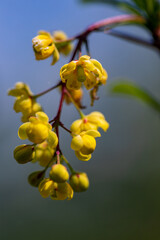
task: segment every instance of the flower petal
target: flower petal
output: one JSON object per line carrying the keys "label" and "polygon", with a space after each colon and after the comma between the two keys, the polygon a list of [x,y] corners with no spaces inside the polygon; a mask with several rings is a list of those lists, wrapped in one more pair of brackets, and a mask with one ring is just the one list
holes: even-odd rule
{"label": "flower petal", "polygon": [[43,112],[41,111],[42,112],[38,112],[35,114],[38,119],[43,122],[48,123],[49,119],[47,115]]}
{"label": "flower petal", "polygon": [[78,159],[82,161],[87,161],[91,159],[91,154],[85,155],[83,154],[79,151],[75,151],[75,154]]}
{"label": "flower petal", "polygon": [[83,145],[83,141],[81,136],[79,135],[78,135],[74,137],[73,138],[71,142],[71,147],[73,150],[77,150],[76,151],[81,149]]}
{"label": "flower petal", "polygon": [[58,143],[58,138],[56,134],[57,133],[52,132],[54,131],[49,131],[49,134],[47,140],[48,143],[51,148],[56,148],[56,147]]}
{"label": "flower petal", "polygon": [[97,137],[101,137],[101,133],[100,135],[99,131],[93,130],[89,130],[85,132],[87,133],[85,134],[95,137],[93,138]]}
{"label": "flower petal", "polygon": [[28,138],[27,133],[26,135],[26,130],[30,124],[31,123],[27,122],[23,124],[19,127],[18,134],[19,138],[23,140]]}
{"label": "flower petal", "polygon": [[81,123],[82,125],[83,120],[81,119],[77,119],[79,120],[74,121],[71,126],[70,128],[71,132],[75,133],[79,130]]}

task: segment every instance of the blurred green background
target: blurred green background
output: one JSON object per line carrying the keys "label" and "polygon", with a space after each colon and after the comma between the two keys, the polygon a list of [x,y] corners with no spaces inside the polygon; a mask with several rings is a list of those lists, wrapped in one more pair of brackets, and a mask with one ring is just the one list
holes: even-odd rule
{"label": "blurred green background", "polygon": [[[82,162],[77,159],[70,147],[70,136],[61,129],[60,136],[60,143],[64,153],[75,169],[87,172],[90,179],[90,187],[87,192],[75,195],[72,201],[54,201],[50,199],[43,199],[37,190],[28,184],[27,177],[32,171],[42,169],[37,164],[18,165],[13,158],[13,150],[16,145],[22,144],[17,135],[17,131],[20,124],[20,115],[14,113],[12,108],[14,100],[7,96],[7,90],[13,87],[18,80],[28,83],[34,93],[38,93],[55,84],[59,76],[60,67],[67,62],[68,58],[61,57],[60,61],[54,66],[50,66],[51,59],[43,61],[35,61],[31,40],[41,28],[48,31],[64,30],[70,37],[85,29],[88,25],[100,19],[121,14],[121,12],[103,4],[97,4],[85,5],[76,0],[47,1],[1,0],[0,5],[0,27],[1,33],[0,44],[1,48],[0,63],[1,92],[0,96],[1,116],[1,145],[0,218],[0,240],[6,240],[10,239],[23,240],[32,239],[36,240],[51,239],[84,239],[101,240],[105,239],[114,240],[160,240],[160,117],[157,112],[148,107],[129,98],[112,97],[107,94],[110,83],[121,77],[128,78],[148,89],[155,97],[159,98],[160,84],[159,78],[160,72],[159,56],[157,52],[101,33],[93,33],[89,38],[91,56],[99,60],[107,71],[109,76],[107,85],[99,90],[100,99],[92,109],[89,105],[89,98],[86,94],[83,102],[87,107],[85,114],[95,110],[103,112],[111,127],[106,134],[102,132],[102,137],[97,140],[97,146],[92,158],[89,162]],[[49,117],[53,117],[57,111],[60,93],[56,90],[39,99]],[[79,117],[73,106],[64,106],[62,120],[68,128],[72,122]],[[136,27],[126,26],[123,30],[146,38],[150,37],[147,32]]]}

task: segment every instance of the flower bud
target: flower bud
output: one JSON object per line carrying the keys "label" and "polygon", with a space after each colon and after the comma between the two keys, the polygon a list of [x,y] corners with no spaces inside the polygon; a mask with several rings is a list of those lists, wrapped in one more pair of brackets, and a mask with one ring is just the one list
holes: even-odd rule
{"label": "flower bud", "polygon": [[50,178],[54,181],[60,183],[66,182],[69,178],[69,174],[66,168],[66,167],[61,164],[56,164],[54,165],[53,165],[51,170],[50,173]]}
{"label": "flower bud", "polygon": [[42,197],[45,198],[49,197],[50,195],[54,190],[54,182],[51,180],[47,178],[43,179],[40,183],[38,187],[39,189],[39,191]]}
{"label": "flower bud", "polygon": [[87,190],[89,186],[89,180],[87,176],[87,174],[82,172],[83,173],[80,173],[72,174],[70,178],[70,184],[74,191],[77,192],[82,192]]}
{"label": "flower bud", "polygon": [[32,123],[31,123],[28,129],[26,130],[27,134],[29,140],[35,143],[40,143],[44,141],[48,136],[48,127],[45,125],[41,123],[36,124]]}
{"label": "flower bud", "polygon": [[47,142],[48,141],[45,141],[40,144],[37,144],[35,148],[35,154],[33,156],[33,162],[34,162],[38,161],[39,163],[42,167],[46,167],[49,164],[50,167],[53,163],[53,161],[51,161],[53,157],[55,150],[56,149],[51,148]]}
{"label": "flower bud", "polygon": [[28,177],[28,182],[29,182],[31,186],[38,187],[40,183],[43,179],[45,175],[45,171],[44,170],[42,171],[38,171],[31,173]]}
{"label": "flower bud", "polygon": [[28,162],[32,161],[33,146],[32,145],[28,145],[24,144],[23,145],[17,146],[14,150],[14,157],[19,164],[24,164]]}

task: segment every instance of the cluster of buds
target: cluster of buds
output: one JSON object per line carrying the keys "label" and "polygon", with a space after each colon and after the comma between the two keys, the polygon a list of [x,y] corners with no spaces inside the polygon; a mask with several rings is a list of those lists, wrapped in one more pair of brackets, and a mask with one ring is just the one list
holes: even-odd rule
{"label": "cluster of buds", "polygon": [[[71,135],[71,149],[74,150],[77,158],[82,161],[86,161],[90,160],[96,147],[96,138],[101,136],[98,128],[102,128],[105,132],[109,128],[109,124],[102,113],[94,111],[85,116],[81,110],[82,108],[83,87],[90,91],[91,100],[92,104],[96,98],[96,93],[99,86],[105,84],[107,79],[107,73],[100,63],[94,59],[90,59],[89,55],[80,56],[78,60],[72,60],[60,69],[60,75],[61,81],[53,87],[39,94],[34,95],[26,84],[22,83],[17,83],[13,89],[9,90],[8,95],[15,96],[14,111],[22,113],[21,121],[23,122],[18,131],[18,135],[21,140],[29,140],[32,144],[23,144],[15,148],[14,153],[14,157],[19,164],[24,164],[30,162],[34,163],[36,162],[45,169],[34,172],[29,175],[28,180],[31,185],[38,188],[41,196],[45,198],[50,197],[54,200],[58,200],[73,199],[73,192],[82,192],[87,190],[89,186],[89,180],[86,173],[74,170],[60,149],[59,127],[65,129]],[[40,30],[39,35],[32,39],[36,60],[44,60],[52,55],[53,59],[52,64],[59,60],[60,53],[68,55],[72,49],[71,41],[67,38],[66,34],[61,31],[56,31],[52,34]],[[36,99],[56,87],[60,88],[61,97],[57,114],[51,121],[43,111],[41,107],[36,101]],[[62,105],[64,101],[68,104],[72,103],[76,108],[80,115],[80,119],[76,120],[71,124],[70,129],[66,128],[60,119],[62,109]],[[49,175],[46,176],[48,168],[50,168]]]}

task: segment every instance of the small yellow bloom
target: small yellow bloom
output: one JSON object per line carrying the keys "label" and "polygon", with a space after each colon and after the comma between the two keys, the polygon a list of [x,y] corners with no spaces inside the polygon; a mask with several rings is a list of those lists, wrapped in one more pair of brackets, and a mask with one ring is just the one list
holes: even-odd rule
{"label": "small yellow bloom", "polygon": [[[38,161],[41,166],[44,167],[45,167],[50,163],[51,166],[53,161],[51,161],[54,155],[57,144],[56,146],[56,143],[54,149],[53,147],[51,148],[47,141],[45,141],[41,143],[36,145],[35,150],[33,154],[33,158],[32,162],[36,162]],[[58,140],[56,136],[57,142],[58,145]]]}
{"label": "small yellow bloom", "polygon": [[33,49],[35,53],[36,60],[42,60],[47,58],[53,55],[53,58],[52,65],[57,61],[59,60],[59,54],[57,49],[54,43],[53,38],[50,34],[50,33],[44,31],[40,31],[38,36],[37,36],[32,39]]}
{"label": "small yellow bloom", "polygon": [[78,159],[84,161],[88,161],[91,157],[91,153],[95,150],[96,144],[95,138],[101,136],[99,132],[95,130],[87,130],[89,131],[84,131],[82,132],[78,135],[73,136],[71,143],[71,147],[74,151],[75,149],[75,153]]}
{"label": "small yellow bloom", "polygon": [[[77,90],[73,89],[68,90],[68,91],[76,104],[80,107],[82,106],[82,105],[81,101],[83,96],[83,92],[82,88],[81,88]],[[65,96],[65,102],[68,104],[72,103],[71,99],[70,98],[66,93]]]}
{"label": "small yellow bloom", "polygon": [[67,56],[71,51],[73,47],[72,48],[72,44],[68,41],[67,42],[68,38],[67,35],[62,31],[57,31],[53,32],[53,37],[55,44],[56,45],[59,52]]}
{"label": "small yellow bloom", "polygon": [[28,122],[30,117],[33,116],[35,116],[36,113],[43,110],[42,109],[42,108],[40,104],[38,103],[33,99],[32,98],[32,103],[31,108],[26,111],[22,111],[22,115],[21,120],[23,122]]}
{"label": "small yellow bloom", "polygon": [[8,91],[8,95],[16,97],[19,97],[23,95],[26,96],[32,96],[32,93],[28,85],[22,82],[18,82],[16,83],[14,88]]}
{"label": "small yellow bloom", "polygon": [[50,174],[50,178],[54,181],[60,183],[66,182],[69,178],[69,174],[66,168],[66,167],[61,164],[54,164],[51,169]]}
{"label": "small yellow bloom", "polygon": [[44,179],[39,185],[39,191],[42,197],[46,198],[50,196],[53,200],[64,200],[66,199],[71,200],[73,197],[73,190],[69,184],[67,182],[63,183],[58,183],[51,180],[47,178],[48,179]]}
{"label": "small yellow bloom", "polygon": [[90,59],[90,57],[86,55],[79,57],[79,60],[75,61],[71,61],[71,62],[63,66],[60,71],[60,75],[62,82],[66,82],[66,85],[68,89],[79,89],[82,85],[83,82],[86,89],[88,90],[92,88],[97,85],[102,77],[103,73],[103,68],[101,64],[96,60],[94,59]]}
{"label": "small yellow bloom", "polygon": [[29,86],[21,82],[18,82],[13,89],[9,90],[8,95],[13,96],[16,98],[15,100],[13,109],[18,113],[20,112],[22,113],[22,117],[21,118],[22,122],[27,122],[31,116],[35,116],[35,113],[42,110],[41,106],[36,101],[33,97],[33,94],[30,89]]}
{"label": "small yellow bloom", "polygon": [[55,147],[58,142],[58,140],[57,136],[54,132],[50,131],[52,130],[52,126],[48,123],[48,116],[43,112],[37,112],[35,117],[31,117],[29,118],[29,122],[27,122],[21,125],[18,131],[18,135],[20,138],[21,139],[27,139],[27,138],[32,142],[37,144],[41,143],[46,140],[48,140],[47,141],[51,147]]}
{"label": "small yellow bloom", "polygon": [[74,174],[72,174],[70,178],[70,183],[72,187],[75,192],[82,192],[87,190],[89,186],[89,180],[86,173],[82,172]]}
{"label": "small yellow bloom", "polygon": [[51,194],[51,198],[54,200],[66,200],[64,199],[71,200],[73,197],[73,190],[70,185],[71,184],[69,184],[66,182],[62,183],[58,183],[54,182],[54,189],[52,193]]}
{"label": "small yellow bloom", "polygon": [[105,119],[104,115],[102,113],[98,112],[93,112],[88,115],[85,116],[81,119],[79,119],[73,122],[70,128],[71,132],[78,134],[82,132],[82,131],[93,130],[98,130],[98,128],[102,128],[105,132],[109,128],[109,124]]}
{"label": "small yellow bloom", "polygon": [[47,178],[46,178],[40,182],[39,187],[39,191],[42,197],[45,198],[49,197],[50,195],[54,190],[54,182],[51,180]]}

